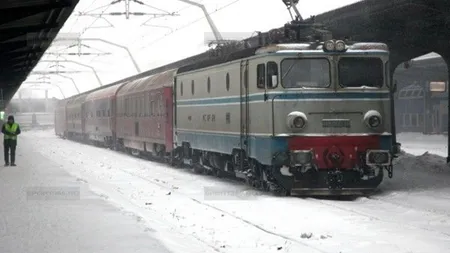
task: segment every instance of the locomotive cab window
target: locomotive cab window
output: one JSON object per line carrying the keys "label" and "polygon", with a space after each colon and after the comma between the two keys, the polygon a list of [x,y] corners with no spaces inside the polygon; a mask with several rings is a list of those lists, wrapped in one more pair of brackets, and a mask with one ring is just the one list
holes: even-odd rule
{"label": "locomotive cab window", "polygon": [[267,63],[267,87],[270,88],[276,88],[278,85],[278,65],[276,62],[272,62],[272,61]]}
{"label": "locomotive cab window", "polygon": [[281,83],[284,88],[300,88],[304,87],[319,88],[325,88],[329,87],[331,83],[330,72],[330,64],[328,60],[324,58],[306,59],[300,59],[297,58],[293,59],[286,59],[282,60],[281,65]]}
{"label": "locomotive cab window", "polygon": [[339,84],[343,87],[360,87],[364,86],[371,87],[376,87],[381,88],[384,83],[384,64],[380,58],[373,58],[351,57],[344,57],[339,60],[338,66]]}
{"label": "locomotive cab window", "polygon": [[265,80],[265,64],[258,64],[257,67],[257,87],[263,89],[265,88],[266,81]]}

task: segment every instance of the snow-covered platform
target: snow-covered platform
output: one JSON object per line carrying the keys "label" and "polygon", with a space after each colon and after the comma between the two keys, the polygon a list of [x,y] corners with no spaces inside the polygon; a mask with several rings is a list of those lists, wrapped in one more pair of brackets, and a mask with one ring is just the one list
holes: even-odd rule
{"label": "snow-covered platform", "polygon": [[[166,166],[109,150],[60,139],[50,130],[25,132],[20,136],[17,162],[20,166],[1,168],[0,173],[0,253],[15,252],[78,252],[82,253],[121,252],[231,253],[301,252],[310,253],[371,253],[390,252],[425,253],[450,252],[450,168],[439,154],[447,149],[441,139],[431,140],[425,136],[400,135],[399,139],[406,151],[420,155],[403,154],[395,163],[394,179],[386,179],[380,187],[380,191],[372,196],[348,200],[284,197],[276,197],[249,189],[241,184]],[[430,154],[423,154],[429,142]],[[74,194],[78,188],[81,196]],[[44,186],[54,188],[31,188]],[[42,195],[52,199],[44,200]]]}
{"label": "snow-covered platform", "polygon": [[61,253],[113,253],[150,252],[161,253],[170,252],[159,240],[154,237],[152,228],[140,223],[138,217],[127,215],[82,185],[76,177],[71,176],[59,165],[42,155],[30,145],[31,138],[19,138],[19,144],[17,154],[17,167],[0,167],[0,253],[28,253],[32,252]]}

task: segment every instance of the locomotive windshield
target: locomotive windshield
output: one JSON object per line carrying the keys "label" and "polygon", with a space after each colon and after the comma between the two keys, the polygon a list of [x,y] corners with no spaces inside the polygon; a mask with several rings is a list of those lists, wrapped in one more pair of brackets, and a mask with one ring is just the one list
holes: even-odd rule
{"label": "locomotive windshield", "polygon": [[288,88],[313,87],[311,88],[324,88],[329,87],[331,82],[330,75],[330,65],[328,59],[286,59],[281,62],[281,80],[283,87]]}
{"label": "locomotive windshield", "polygon": [[338,67],[339,71],[339,84],[343,87],[360,87],[364,86],[373,87],[382,87],[384,82],[384,78],[383,63],[380,58],[366,58],[346,57],[340,59]]}

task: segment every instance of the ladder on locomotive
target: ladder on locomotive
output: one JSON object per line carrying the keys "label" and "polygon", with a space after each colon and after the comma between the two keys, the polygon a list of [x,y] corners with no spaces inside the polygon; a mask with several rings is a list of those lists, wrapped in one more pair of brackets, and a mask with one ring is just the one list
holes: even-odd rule
{"label": "ladder on locomotive", "polygon": [[239,155],[239,170],[243,171],[248,168],[248,162],[247,158],[250,157],[249,136],[250,121],[249,104],[249,73],[248,75],[249,67],[249,60],[242,60],[240,66],[240,144],[241,152]]}

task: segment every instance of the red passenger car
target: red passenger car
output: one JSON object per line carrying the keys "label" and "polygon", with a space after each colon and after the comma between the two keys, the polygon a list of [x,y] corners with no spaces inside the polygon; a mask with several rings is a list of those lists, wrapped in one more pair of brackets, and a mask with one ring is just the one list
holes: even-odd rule
{"label": "red passenger car", "polygon": [[66,110],[66,106],[68,101],[66,99],[62,100],[59,100],[56,105],[54,118],[55,116],[55,126],[54,124],[55,130],[55,134],[61,137],[66,137],[67,133],[67,127]]}
{"label": "red passenger car", "polygon": [[84,105],[84,109],[86,113],[85,128],[85,134],[89,140],[97,144],[101,144],[112,148],[114,146],[116,119],[116,95],[118,91],[125,83],[121,83],[109,87],[92,92],[86,98]]}
{"label": "red passenger car", "polygon": [[173,105],[172,88],[176,70],[170,70],[165,72],[136,80],[125,85],[117,92],[117,138],[119,143],[125,148],[133,153],[150,153],[157,156],[162,156],[173,150],[172,119],[172,111]]}
{"label": "red passenger car", "polygon": [[83,110],[83,104],[87,95],[86,93],[81,95],[77,96],[68,100],[66,113],[67,123],[67,129],[69,137],[73,137],[77,139],[84,139],[84,126],[85,116]]}

